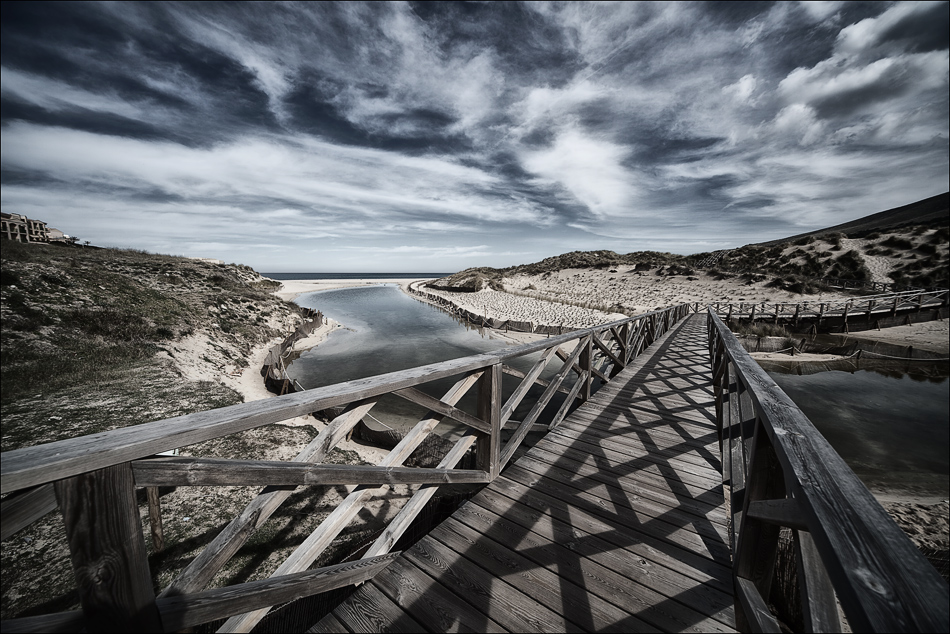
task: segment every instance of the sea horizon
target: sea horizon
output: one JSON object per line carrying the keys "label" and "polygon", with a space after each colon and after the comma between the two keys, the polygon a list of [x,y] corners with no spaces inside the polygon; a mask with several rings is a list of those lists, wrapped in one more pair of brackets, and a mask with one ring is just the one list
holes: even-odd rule
{"label": "sea horizon", "polygon": [[392,279],[415,278],[438,278],[452,275],[452,272],[434,273],[410,272],[377,273],[361,272],[335,273],[319,272],[261,272],[262,276],[277,280],[335,279]]}

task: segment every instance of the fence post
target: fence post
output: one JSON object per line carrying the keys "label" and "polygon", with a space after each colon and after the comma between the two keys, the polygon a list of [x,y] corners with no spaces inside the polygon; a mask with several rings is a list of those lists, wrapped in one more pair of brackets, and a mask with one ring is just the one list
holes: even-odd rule
{"label": "fence post", "polygon": [[87,631],[126,632],[159,632],[163,629],[155,600],[130,463],[123,463],[56,482],[54,488],[64,520],[68,545]]}
{"label": "fence post", "polygon": [[477,416],[490,424],[491,433],[480,435],[476,443],[476,468],[488,473],[492,480],[496,478],[500,472],[501,412],[502,388],[502,366],[499,362],[485,369],[478,383],[478,391]]}
{"label": "fence post", "polygon": [[590,397],[591,393],[592,374],[592,335],[588,335],[582,344],[584,347],[580,355],[579,363],[581,370],[585,373],[584,378],[584,383],[580,391],[580,398],[582,403],[587,401]]}

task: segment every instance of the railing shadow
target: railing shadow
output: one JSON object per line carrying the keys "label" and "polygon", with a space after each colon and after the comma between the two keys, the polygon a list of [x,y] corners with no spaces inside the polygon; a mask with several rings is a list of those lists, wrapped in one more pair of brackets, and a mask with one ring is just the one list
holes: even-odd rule
{"label": "railing shadow", "polygon": [[[724,631],[734,627],[731,569],[717,445],[705,326],[701,317],[682,323],[642,361],[617,377],[471,501],[419,543],[405,552],[403,566],[415,567],[466,604],[464,625],[473,629],[623,631],[698,629]],[[409,600],[392,582],[393,598],[412,611],[421,607],[422,596]],[[400,568],[400,580],[410,572]]]}

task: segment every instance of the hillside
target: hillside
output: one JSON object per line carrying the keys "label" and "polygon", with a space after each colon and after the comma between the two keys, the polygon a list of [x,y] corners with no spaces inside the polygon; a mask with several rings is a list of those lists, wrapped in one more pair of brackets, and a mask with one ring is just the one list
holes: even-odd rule
{"label": "hillside", "polygon": [[[550,275],[568,271],[578,271],[651,274],[661,277],[710,277],[716,281],[731,280],[740,285],[733,289],[727,282],[722,296],[709,296],[708,301],[727,301],[744,287],[757,284],[798,294],[820,292],[823,288],[820,278],[863,280],[889,284],[896,288],[950,286],[950,260],[947,249],[950,233],[949,194],[942,194],[905,206],[881,212],[844,224],[765,243],[751,244],[735,249],[686,256],[646,251],[621,254],[610,251],[573,252],[547,258],[538,262],[498,269],[484,267],[468,269],[428,284],[430,288],[450,292],[478,292],[485,289],[514,291],[539,289]],[[625,300],[620,297],[611,298],[605,290],[601,308],[625,306]],[[586,288],[569,301],[591,301]],[[626,304],[637,303],[634,298],[627,298]]]}
{"label": "hillside", "polygon": [[[0,316],[2,320],[2,451],[239,402],[241,396],[219,382],[198,377],[222,375],[248,365],[247,356],[253,347],[287,333],[299,319],[293,306],[270,294],[276,285],[245,266],[213,264],[198,260],[125,250],[75,248],[4,241],[0,282]],[[96,394],[92,403],[86,394]]]}
{"label": "hillside", "polygon": [[[4,241],[0,266],[0,316],[2,320],[2,451],[233,404],[243,397],[227,385],[236,371],[249,366],[252,354],[262,358],[261,347],[283,338],[300,319],[296,306],[272,295],[278,284],[241,265],[214,264],[198,260],[126,250],[74,248]],[[37,613],[75,609],[78,602],[60,514],[55,511],[3,543],[0,616],[5,619]],[[165,586],[196,555],[209,536],[220,529],[259,491],[257,487],[162,487],[161,493],[165,548],[157,553],[151,544],[148,562],[157,587]],[[285,515],[276,516],[219,572],[211,586],[267,577],[340,499],[335,489],[328,487],[291,498],[284,506]],[[289,459],[318,434],[313,425],[276,424],[182,448],[182,455],[274,460]],[[357,525],[325,554],[327,561],[349,552],[349,540],[365,540],[366,528]],[[355,453],[334,449],[327,462],[359,462]],[[140,500],[144,534],[149,533],[143,493]]]}
{"label": "hillside", "polygon": [[760,243],[756,246],[773,246],[812,236],[839,233],[845,234],[852,238],[860,238],[870,233],[904,229],[917,226],[932,227],[947,226],[950,222],[950,192],[948,192],[899,207],[876,213],[845,223],[822,229],[772,241]]}

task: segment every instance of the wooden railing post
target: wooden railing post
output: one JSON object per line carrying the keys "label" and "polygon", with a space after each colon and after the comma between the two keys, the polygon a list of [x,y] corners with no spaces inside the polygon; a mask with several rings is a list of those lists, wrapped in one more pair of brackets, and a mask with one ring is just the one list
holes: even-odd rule
{"label": "wooden railing post", "polygon": [[496,363],[486,369],[478,383],[478,394],[477,417],[489,423],[492,431],[488,434],[481,434],[476,443],[476,466],[490,475],[492,480],[498,476],[500,469],[501,418],[502,386],[502,363]]}
{"label": "wooden railing post", "polygon": [[115,465],[55,482],[55,491],[64,520],[69,548],[87,631],[126,632],[159,632],[163,629],[155,601],[130,462]]}
{"label": "wooden railing post", "polygon": [[582,387],[579,395],[582,403],[587,401],[591,397],[592,369],[592,362],[593,358],[592,349],[592,336],[588,335],[581,345],[584,346],[579,359],[579,364],[582,371],[586,374],[583,378],[584,383]]}

